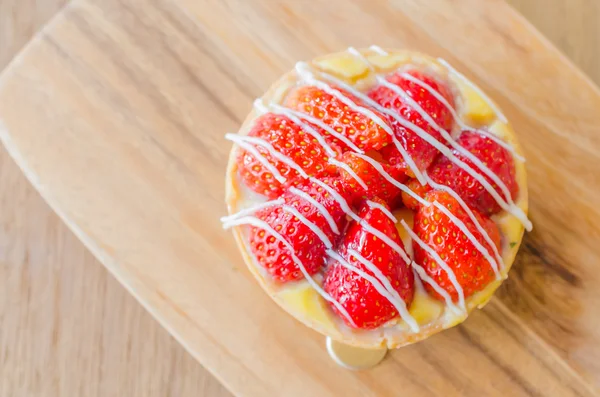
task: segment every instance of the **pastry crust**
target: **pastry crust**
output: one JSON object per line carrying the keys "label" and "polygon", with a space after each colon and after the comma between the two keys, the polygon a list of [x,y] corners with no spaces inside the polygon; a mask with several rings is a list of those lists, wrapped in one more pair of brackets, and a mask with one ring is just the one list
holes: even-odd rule
{"label": "pastry crust", "polygon": [[[447,314],[448,308],[443,309],[446,314],[420,326],[419,333],[414,333],[405,325],[384,326],[370,331],[350,329],[331,311],[320,297],[313,297],[304,285],[282,285],[272,281],[255,260],[247,243],[247,226],[237,226],[232,229],[244,261],[261,286],[281,307],[303,323],[321,333],[341,342],[362,347],[381,347],[396,348],[423,340],[434,334],[464,321],[468,317]],[[458,113],[464,123],[479,128],[485,128],[513,146],[517,152],[521,152],[512,127],[494,116],[490,117],[489,109],[478,110],[485,101],[478,93],[435,59],[417,52],[402,50],[386,50],[387,56],[369,49],[358,50],[375,68],[377,73],[387,73],[407,65],[430,70],[448,81],[454,95]],[[309,62],[312,67],[329,73],[361,90],[373,85],[376,75],[358,58],[345,51],[324,56]],[[503,275],[507,274],[513,262],[524,232],[521,222],[509,213],[503,212],[493,217],[503,234],[502,256],[504,263]],[[240,181],[237,175],[236,157],[238,148],[235,144],[230,154],[226,175],[226,201],[230,215],[248,206],[249,191]],[[265,103],[281,103],[290,89],[297,84],[298,78],[295,71],[290,71],[273,84],[262,98]],[[524,164],[515,159],[516,176],[520,191],[515,204],[526,213],[528,208],[526,175]],[[493,280],[486,288],[467,299],[468,312],[484,306],[502,282]],[[297,289],[311,305],[316,305],[319,315],[312,315],[315,311],[304,306],[300,309],[285,298],[285,289]],[[259,114],[253,109],[240,127],[239,134],[246,136]]]}

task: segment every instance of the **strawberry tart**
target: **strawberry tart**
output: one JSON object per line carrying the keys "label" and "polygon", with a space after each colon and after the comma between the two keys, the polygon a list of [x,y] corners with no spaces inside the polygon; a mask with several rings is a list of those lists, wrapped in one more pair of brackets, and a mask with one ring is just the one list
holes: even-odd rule
{"label": "strawberry tart", "polygon": [[464,321],[472,310],[483,307],[507,276],[525,231],[532,227],[527,217],[527,190],[524,160],[512,129],[502,111],[475,85],[445,61],[411,51],[387,50],[374,46],[361,50],[351,49],[297,64],[254,103],[254,107],[237,134],[226,134],[233,144],[226,176],[226,199],[230,215],[222,219],[225,228],[232,228],[246,264],[267,293],[284,309],[305,324],[335,340],[364,348],[394,348],[413,343]]}

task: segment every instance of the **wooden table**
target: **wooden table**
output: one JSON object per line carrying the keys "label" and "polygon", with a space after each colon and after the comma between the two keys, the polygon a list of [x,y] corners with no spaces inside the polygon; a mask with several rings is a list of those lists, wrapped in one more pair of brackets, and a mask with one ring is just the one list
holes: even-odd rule
{"label": "wooden table", "polygon": [[[111,395],[144,396],[222,396],[230,394],[176,343],[103,268],[60,221],[27,182],[3,149],[0,154],[0,291],[7,292],[0,294],[0,396],[107,396]],[[600,4],[594,0],[510,0],[514,5],[598,83],[600,82]],[[64,4],[66,0],[48,0],[31,3],[18,0],[0,0],[0,69],[4,66],[36,31]]]}

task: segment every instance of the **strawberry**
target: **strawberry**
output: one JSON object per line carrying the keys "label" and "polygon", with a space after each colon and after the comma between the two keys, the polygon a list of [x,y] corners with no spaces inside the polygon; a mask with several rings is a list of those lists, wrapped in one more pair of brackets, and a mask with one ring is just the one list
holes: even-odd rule
{"label": "strawberry", "polygon": [[[424,198],[427,192],[431,190],[431,187],[428,185],[421,185],[417,179],[410,179],[406,184],[408,188],[421,198]],[[421,204],[413,197],[405,192],[402,192],[402,201],[404,205],[408,208],[412,210],[417,210]]]}
{"label": "strawberry", "polygon": [[[256,217],[265,222],[284,237],[287,242],[292,246],[296,255],[311,275],[320,271],[325,263],[325,255],[326,247],[323,241],[305,224],[293,214],[286,210],[283,205],[276,205],[256,212]],[[257,260],[276,281],[283,282],[301,279],[304,277],[298,266],[293,260],[288,248],[267,230],[253,226],[250,231],[249,239],[251,250]],[[292,207],[321,230],[334,245],[339,234],[333,230],[326,219],[313,203],[294,193],[292,189],[284,193],[282,197],[286,205]],[[346,222],[345,214],[339,205],[328,191],[313,181],[305,180],[296,187],[301,191],[307,194],[323,206],[333,219],[340,235]],[[346,199],[350,199],[350,194],[346,190],[345,186],[339,178],[326,177],[321,180]]]}
{"label": "strawberry", "polygon": [[[414,231],[419,238],[439,255],[454,273],[459,284],[462,288],[466,298],[479,291],[494,279],[495,275],[490,264],[461,230],[447,215],[434,205],[420,207],[416,214],[414,224]],[[482,246],[487,249],[491,257],[494,258],[492,247],[484,238],[459,203],[448,193],[434,190],[428,193],[426,197],[429,202],[437,201],[465,224],[468,229]],[[458,294],[447,274],[430,255],[414,240],[413,245],[415,261],[425,268],[426,273],[438,283],[451,297],[455,302],[458,298]],[[475,216],[479,223],[487,233],[498,249],[500,248],[500,233],[498,228],[492,220],[473,209]],[[443,299],[430,285],[426,284],[427,291],[439,300]]]}
{"label": "strawberry", "polygon": [[[495,214],[501,210],[500,206],[488,191],[484,189],[483,185],[461,168],[446,157],[439,157],[428,172],[430,176],[435,182],[448,186],[459,194],[462,199],[470,206],[487,215]],[[511,194],[511,198],[515,199],[518,193],[518,185],[515,178],[515,169],[513,157],[510,152],[491,139],[476,132],[464,131],[457,140],[458,144],[466,149],[487,166],[506,186]],[[471,161],[454,149],[455,156],[470,166],[488,181],[503,199],[504,195],[497,185]]]}
{"label": "strawberry", "polygon": [[[288,157],[297,164],[310,176],[322,176],[336,173],[336,168],[328,163],[328,157],[323,147],[289,119],[284,116],[268,113],[258,117],[248,136],[260,138],[271,144],[276,151]],[[275,198],[281,195],[286,187],[299,183],[301,179],[297,171],[286,164],[274,158],[264,146],[258,145],[253,145],[259,153],[267,159],[276,168],[287,181],[282,184],[277,181],[269,170],[249,151],[242,149],[237,158],[237,163],[241,177],[245,184],[253,190],[270,198]],[[333,149],[340,153],[340,149],[332,145]]]}
{"label": "strawberry", "polygon": [[[402,74],[397,72],[387,77],[387,81],[396,85],[418,104],[440,127],[450,131],[452,127],[453,118],[451,113],[442,102],[422,87],[406,78]],[[367,94],[380,105],[392,110],[400,117],[411,122],[424,130],[435,139],[445,144],[445,142],[440,133],[433,128],[411,105],[393,90],[380,84]],[[394,130],[396,137],[408,154],[414,160],[417,167],[420,171],[426,170],[438,155],[438,150],[418,136],[416,132],[402,126],[394,117],[387,115],[388,119]],[[433,88],[451,104],[453,103],[448,87],[430,76],[415,70],[411,70],[407,73]],[[414,173],[409,168],[398,150],[393,143],[382,152],[384,159],[394,166],[405,169],[409,176],[414,177]]]}
{"label": "strawberry", "polygon": [[[357,204],[366,199],[370,199],[377,197],[383,200],[388,206],[392,206],[395,198],[399,195],[401,191],[391,183],[370,163],[352,152],[347,152],[342,155],[342,161],[367,185],[368,189],[366,191],[348,171],[342,168],[339,169],[340,175],[343,180],[355,194],[355,198],[354,202]],[[402,182],[406,179],[406,175],[397,169],[393,168],[386,164],[380,164],[383,168],[391,177],[400,182]]]}
{"label": "strawberry", "polygon": [[[364,151],[381,149],[391,142],[391,137],[381,126],[374,122],[371,118],[353,110],[337,98],[314,86],[301,86],[292,92],[286,100],[286,105],[291,108],[307,114],[319,120],[347,138],[355,145]],[[346,150],[348,149],[347,145],[324,130],[313,124],[316,129],[321,131],[328,141],[332,142]],[[359,99],[337,87],[331,87],[341,93],[357,105],[364,106]],[[372,109],[368,109],[380,118],[383,122],[387,122],[386,116]]]}
{"label": "strawberry", "polygon": [[[371,329],[376,328],[400,315],[393,304],[385,297],[380,294],[371,282],[334,260],[326,270],[323,288],[328,293],[347,311],[355,325],[349,323],[345,316],[340,314],[336,307],[332,305],[333,310],[339,314],[349,326],[355,326],[361,329]],[[408,306],[412,301],[414,294],[414,277],[410,268],[399,254],[380,239],[369,232],[359,223],[353,222],[349,227],[339,249],[339,253],[345,261],[374,277],[379,278],[353,255],[349,254],[349,249],[353,249],[370,262],[378,269]],[[362,220],[387,236],[403,249],[403,246],[394,223],[386,216],[382,210],[365,204],[360,210],[359,215]],[[382,200],[376,199],[373,201],[385,206]]]}

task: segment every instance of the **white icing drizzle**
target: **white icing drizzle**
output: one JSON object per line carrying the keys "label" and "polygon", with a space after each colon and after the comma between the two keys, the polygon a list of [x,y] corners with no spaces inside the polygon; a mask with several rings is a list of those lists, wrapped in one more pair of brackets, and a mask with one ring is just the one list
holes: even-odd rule
{"label": "white icing drizzle", "polygon": [[413,317],[412,317],[407,309],[406,304],[395,288],[392,285],[390,281],[375,264],[365,258],[357,251],[353,249],[348,249],[348,253],[365,266],[370,271],[374,274],[389,293],[392,299],[388,298],[390,301],[398,311],[402,319],[406,321],[409,326],[417,333],[419,329],[419,326]]}
{"label": "white icing drizzle", "polygon": [[236,219],[249,215],[253,214],[260,210],[271,207],[272,206],[284,204],[284,198],[279,198],[274,200],[273,200],[262,203],[256,205],[239,211],[231,215],[223,217],[220,219],[223,224],[223,228],[228,228],[226,224]]}
{"label": "white icing drizzle", "polygon": [[[421,172],[396,137],[392,129],[387,123],[368,108],[360,106],[337,90],[318,80],[310,70],[308,66],[305,62],[298,62],[296,65],[296,70],[299,76],[307,83],[311,84],[336,98],[347,106],[352,110],[361,114],[372,120],[376,124],[382,128],[392,139],[395,145],[419,181],[424,185],[424,179]],[[357,97],[364,96],[363,94],[346,84],[334,78],[338,85],[350,92]],[[370,98],[369,101],[373,102]]]}
{"label": "white icing drizzle", "polygon": [[246,142],[242,139],[237,139],[242,137],[241,135],[231,134],[227,134],[225,139],[233,140],[239,146],[251,153],[258,161],[264,165],[266,169],[270,171],[278,182],[282,184],[286,182],[286,178],[282,176],[278,169],[274,166],[263,156],[262,156],[254,146]]}
{"label": "white icing drizzle", "polygon": [[500,120],[505,123],[509,122],[506,117],[490,98],[478,87],[468,79],[461,73],[451,66],[448,62],[441,58],[438,58],[437,61],[444,66],[453,74],[460,78],[464,83],[468,85],[480,95],[494,111],[499,119]]}
{"label": "white icing drizzle", "polygon": [[[311,123],[316,125],[344,143],[355,152],[364,153],[364,151],[357,146],[349,139],[334,129],[328,126],[322,121],[307,114],[275,104],[271,104],[270,108],[279,113],[286,116],[299,125],[303,125],[309,128],[311,127],[297,119],[303,119]],[[312,129],[316,135],[322,136]],[[322,145],[321,140],[317,138]]]}
{"label": "white icing drizzle", "polygon": [[[351,93],[375,109],[394,118],[400,125],[413,131],[422,139],[434,147],[450,160],[478,181],[492,196],[503,209],[512,214],[519,220],[529,232],[533,226],[524,212],[520,208],[514,204],[509,191],[505,184],[492,172],[488,169],[490,176],[503,192],[507,199],[506,201],[500,196],[489,182],[480,174],[475,171],[472,167],[456,157],[446,146],[442,144],[417,125],[401,117],[395,112],[380,105],[367,96],[335,77],[323,72],[321,77],[337,85]],[[384,79],[377,80],[400,95],[406,94],[397,86]],[[486,168],[481,161],[472,156],[476,163]],[[426,184],[425,178],[421,175],[422,178],[418,178],[422,185]],[[449,141],[453,141],[451,137]]]}
{"label": "white icing drizzle", "polygon": [[[478,168],[498,185],[504,195],[508,204],[514,205],[509,190],[502,180],[493,172],[479,159],[466,149],[458,144],[448,133],[447,131],[439,126],[422,108],[419,104],[415,101],[403,90],[398,86],[390,82],[383,78],[378,78],[378,82],[403,98],[419,115],[425,119],[429,125],[442,135],[443,138],[455,149],[474,163]],[[442,151],[441,146],[438,150],[448,157],[454,157],[454,154],[450,155],[451,152],[446,148]],[[430,137],[433,143],[434,138]],[[460,167],[461,165],[455,162]]]}
{"label": "white icing drizzle", "polygon": [[369,48],[376,53],[380,55],[386,56],[390,54],[384,50],[380,47],[376,45],[371,45]]}
{"label": "white icing drizzle", "polygon": [[359,223],[363,228],[366,231],[370,233],[381,240],[401,256],[404,261],[408,264],[410,264],[411,260],[401,246],[399,245],[389,237],[380,231],[376,229],[369,224],[363,218]]}
{"label": "white icing drizzle", "polygon": [[431,286],[439,295],[443,297],[446,304],[450,309],[454,311],[459,313],[463,312],[462,308],[456,306],[447,291],[442,288],[437,282],[428,275],[423,267],[419,265],[415,262],[412,262],[413,269],[415,270],[419,278]]}
{"label": "white icing drizzle", "polygon": [[[417,133],[417,135],[439,151],[450,160],[480,182],[483,186],[495,199],[504,209],[512,213],[521,220],[520,212],[520,208],[516,207],[512,201],[510,194],[505,184],[492,172],[488,170],[493,177],[491,176],[501,189],[507,198],[507,201],[501,198],[493,187],[482,175],[478,173],[471,167],[456,157],[449,149],[434,138],[423,129],[386,108],[382,107],[368,97],[364,95],[364,101],[375,107],[379,106],[381,112],[388,114],[394,118],[400,125]],[[408,98],[405,92],[399,87],[391,83],[384,79],[377,79],[380,83],[405,98]],[[487,169],[480,160],[471,155],[474,158],[470,159]],[[434,121],[431,126],[443,131]],[[416,102],[412,101],[420,110],[424,114],[426,114]],[[444,131],[448,137],[449,142],[453,142],[452,138]],[[526,218],[523,222],[529,222]],[[331,77],[332,81],[336,78]],[[426,183],[420,182],[424,185]],[[430,117],[429,120],[433,121]]]}
{"label": "white icing drizzle", "polygon": [[500,268],[504,268],[503,260],[499,253],[498,249],[486,230],[483,228],[473,212],[459,195],[455,191],[448,187],[444,185],[439,184],[430,179],[426,173],[425,175],[428,180],[428,184],[432,186],[435,189],[447,192],[449,194],[457,201],[462,208],[467,214],[477,229],[481,234],[484,238],[487,243],[491,246],[496,260]]}
{"label": "white icing drizzle", "polygon": [[420,203],[426,206],[430,204],[422,198],[405,185],[395,180],[390,174],[385,171],[380,163],[373,159],[365,155],[357,154],[353,154],[367,162],[371,165],[389,182],[403,191],[408,194]]}
{"label": "white icing drizzle", "polygon": [[362,178],[359,177],[349,165],[343,162],[331,158],[328,162],[331,164],[336,166],[342,169],[348,173],[354,179],[358,182],[365,191],[369,189],[367,185]]}
{"label": "white icing drizzle", "polygon": [[414,241],[432,257],[436,262],[446,273],[450,281],[454,287],[457,292],[459,300],[459,306],[466,311],[465,299],[464,292],[461,286],[456,277],[456,275],[450,267],[439,255],[439,254],[423,241],[407,224],[403,219],[400,223],[408,233],[413,241]]}
{"label": "white icing drizzle", "polygon": [[455,123],[463,130],[474,132],[484,135],[492,140],[504,148],[511,152],[512,156],[524,163],[526,159],[518,153],[514,147],[492,133],[484,130],[473,128],[464,123],[455,110],[443,96],[427,83],[413,76],[406,72],[402,72],[400,75],[405,79],[414,83],[420,86],[427,91],[443,104],[451,114]]}
{"label": "white icing drizzle", "polygon": [[244,225],[251,225],[262,229],[268,232],[288,249],[291,257],[294,262],[298,267],[309,284],[327,301],[333,304],[338,310],[348,321],[351,324],[355,327],[357,327],[352,318],[343,306],[322,289],[320,285],[310,276],[301,260],[297,256],[291,244],[280,234],[276,231],[267,223],[253,216],[248,216],[237,220],[230,223],[230,227]]}
{"label": "white icing drizzle", "polygon": [[[330,157],[335,157],[337,154],[327,143],[321,134],[320,134],[313,128],[300,120],[294,113],[284,110],[285,108],[280,106],[275,109],[276,107],[272,105],[270,108],[273,109],[273,113],[280,114],[288,117],[291,121],[297,125],[305,127],[302,129],[315,138],[318,142],[324,149]],[[255,104],[260,103],[262,107],[266,108],[261,99],[255,100]]]}
{"label": "white icing drizzle", "polygon": [[[347,261],[340,255],[331,250],[326,253],[341,265],[349,270],[354,272],[371,283],[378,293],[387,299],[398,311],[401,318],[406,321],[414,332],[419,332],[419,327],[415,320],[409,313],[403,300],[395,290],[394,290],[389,281],[376,266],[361,256],[356,251],[352,250],[352,254],[357,260],[365,265],[375,276],[372,276]],[[350,253],[351,249],[347,251]]]}
{"label": "white icing drizzle", "polygon": [[327,191],[340,206],[343,212],[355,221],[360,223],[360,218],[352,211],[347,202],[337,191],[325,183],[315,178],[311,178],[311,181],[315,183]]}
{"label": "white icing drizzle", "polygon": [[[490,264],[499,280],[499,270],[502,260],[494,243],[464,201],[449,187],[437,184],[428,177],[426,173],[421,173],[412,159],[397,140],[391,128],[379,117],[369,109],[358,105],[339,91],[318,80],[305,63],[297,63],[296,68],[298,74],[304,81],[317,87],[336,98],[353,110],[364,115],[377,124],[393,138],[396,146],[421,183],[447,192],[456,199],[494,252],[495,258],[483,247],[462,221],[437,202],[430,203],[416,194],[405,185],[392,178],[377,161],[363,154],[364,152],[345,137],[321,121],[303,113],[275,104],[267,106],[258,98],[254,105],[258,112],[265,113],[270,110],[287,117],[315,138],[330,155],[328,162],[345,170],[367,191],[369,186],[346,164],[334,159],[335,153],[320,134],[302,119],[318,126],[343,142],[354,151],[355,155],[370,163],[385,179],[426,206],[433,204],[454,222]],[[531,224],[523,212],[514,204],[506,187],[499,179],[495,181],[508,198],[506,203],[483,177],[454,156],[450,150],[433,138],[425,131],[392,111],[381,106],[359,91],[332,76],[321,72],[320,77],[349,92],[376,110],[393,117],[403,126],[412,130],[480,182],[494,198],[502,208],[512,213],[530,230]],[[418,332],[418,325],[407,311],[405,303],[376,266],[353,249],[347,251],[377,276],[378,280],[347,262],[331,249],[332,243],[323,231],[292,207],[288,205],[282,205],[283,209],[293,215],[310,229],[327,247],[327,255],[372,283],[378,292],[391,302],[414,332]],[[247,224],[267,230],[288,248],[294,261],[313,288],[326,300],[332,303],[352,325],[356,326],[346,310],[320,287],[310,276],[287,240],[265,222],[249,214],[272,205],[283,204],[283,198],[245,209],[222,219],[225,228]],[[446,301],[447,306],[453,310],[457,309],[449,294],[430,277],[422,267],[410,259],[402,248],[387,236],[356,215],[342,196],[327,184],[315,178],[308,179],[327,191],[347,215],[362,226],[364,230],[379,238],[392,249],[397,252],[408,265]],[[296,170],[304,177],[309,177],[301,167],[288,157],[276,151],[271,144],[258,138],[227,134],[226,138],[233,141],[251,153],[282,183],[286,180],[250,143],[262,146],[274,157]],[[459,305],[466,314],[464,293],[454,273],[432,248],[426,245],[402,219],[401,223],[413,240],[429,253],[447,274],[459,295]],[[400,88],[377,76],[378,81],[400,95],[433,127],[438,130],[451,145],[455,141],[411,98]],[[512,147],[494,136],[465,126],[449,103],[429,85],[410,75],[401,74],[430,92],[448,108],[461,128],[483,133],[501,144],[519,157]],[[326,208],[306,193],[292,187],[289,191],[311,203],[324,217],[334,233],[340,234],[333,218]],[[500,120],[507,121],[487,96],[443,60],[438,61],[480,93],[496,111]],[[395,223],[398,221],[390,211],[380,204],[368,200],[367,205],[380,210]],[[351,47],[348,51],[365,62],[370,69],[375,69],[360,52]],[[388,55],[381,47],[371,46],[371,50],[382,55]],[[470,159],[475,163],[479,162],[483,171],[488,168],[477,159]]]}
{"label": "white icing drizzle", "polygon": [[355,48],[353,47],[348,47],[347,52],[348,52],[352,55],[360,60],[368,67],[370,71],[374,72],[376,70],[375,69],[372,64],[368,61],[366,57],[362,55],[362,53]]}
{"label": "white icing drizzle", "polygon": [[304,178],[309,178],[308,174],[296,163],[292,159],[278,151],[268,142],[261,138],[244,135],[239,135],[230,133],[225,135],[225,138],[236,143],[242,147],[241,143],[250,143],[264,147],[269,153],[272,157],[280,161],[296,171]]}
{"label": "white icing drizzle", "polygon": [[304,216],[295,208],[291,206],[284,204],[282,207],[283,210],[291,214],[295,217],[302,223],[306,226],[322,241],[327,249],[332,249],[333,245],[331,241],[323,231],[315,224],[309,220]]}
{"label": "white icing drizzle", "polygon": [[397,218],[393,215],[391,211],[390,211],[384,206],[383,205],[367,199],[366,203],[370,208],[374,208],[379,210],[383,212],[393,223],[398,223],[398,222]]}
{"label": "white icing drizzle", "polygon": [[435,206],[447,216],[463,233],[471,242],[476,248],[485,258],[488,261],[494,272],[497,280],[501,280],[501,276],[499,272],[498,265],[495,260],[491,256],[488,251],[475,237],[469,230],[464,223],[448,210],[447,208],[436,201],[434,201],[433,204]]}
{"label": "white icing drizzle", "polygon": [[308,194],[293,186],[287,190],[291,193],[311,203],[318,211],[324,218],[327,222],[332,231],[336,234],[340,234],[338,227],[334,219],[324,206]]}
{"label": "white icing drizzle", "polygon": [[263,101],[262,98],[257,98],[253,103],[254,108],[259,115],[264,115],[262,114],[268,113],[269,110],[267,106],[265,106]]}

